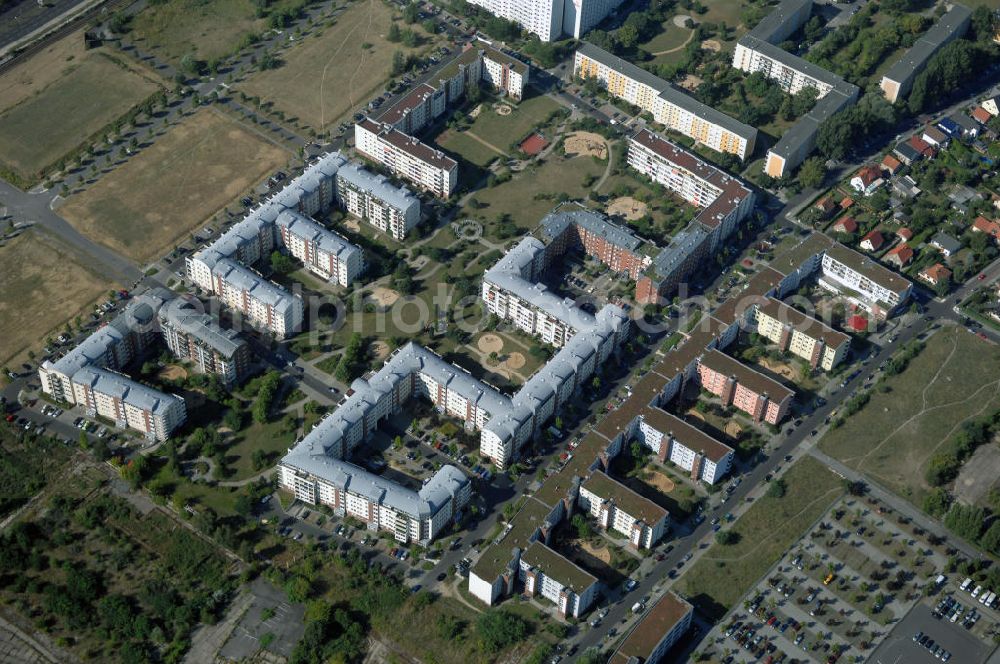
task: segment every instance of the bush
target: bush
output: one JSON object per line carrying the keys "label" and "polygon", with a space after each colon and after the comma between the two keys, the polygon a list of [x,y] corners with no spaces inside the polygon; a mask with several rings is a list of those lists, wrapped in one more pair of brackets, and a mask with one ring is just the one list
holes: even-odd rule
{"label": "bush", "polygon": [[480,615],[476,622],[476,631],[483,649],[489,653],[497,653],[523,640],[528,635],[528,624],[520,617],[508,611],[500,609],[487,611]]}
{"label": "bush", "polygon": [[779,478],[772,481],[766,492],[767,497],[779,499],[785,496],[787,490],[787,486],[783,478]]}

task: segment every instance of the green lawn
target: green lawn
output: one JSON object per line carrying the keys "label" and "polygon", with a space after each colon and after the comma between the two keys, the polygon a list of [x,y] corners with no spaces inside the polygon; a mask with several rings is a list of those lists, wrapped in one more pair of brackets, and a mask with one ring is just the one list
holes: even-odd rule
{"label": "green lawn", "polygon": [[24,178],[37,178],[41,172],[86,140],[89,136],[128,111],[131,107],[156,91],[157,87],[153,82],[118,64],[102,53],[86,55],[77,65],[67,67],[63,75],[45,88],[4,112],[0,117],[0,159]]}
{"label": "green lawn", "polygon": [[940,331],[931,337],[922,353],[912,360],[902,373],[886,380],[889,391],[884,393],[876,389],[869,403],[842,426],[827,433],[819,444],[821,449],[844,463],[869,475],[875,480],[920,506],[929,488],[923,479],[927,461],[964,421],[988,414],[999,406],[1000,348],[979,339],[960,327]]}
{"label": "green lawn", "polygon": [[676,26],[671,18],[663,22],[660,32],[650,40],[640,45],[642,49],[652,54],[656,54],[675,49],[683,50],[680,48],[691,38],[693,31],[689,29]]}
{"label": "green lawn", "polygon": [[294,441],[296,434],[296,430],[287,431],[283,418],[276,416],[276,420],[262,424],[254,422],[235,434],[225,451],[227,466],[233,473],[227,480],[239,480],[256,475],[261,471],[252,466],[252,455],[257,450],[263,450],[268,456],[269,463],[273,464],[278,458],[284,454]]}
{"label": "green lawn", "polygon": [[535,228],[543,216],[557,204],[557,197],[563,193],[570,199],[585,199],[591,188],[583,185],[586,178],[599,178],[604,172],[607,164],[592,157],[581,156],[568,159],[554,154],[541,165],[533,165],[523,172],[515,175],[510,181],[476,193],[474,199],[486,206],[476,210],[469,206],[462,212],[469,217],[481,216],[487,219],[494,219],[500,214],[509,214],[517,226],[525,230]]}
{"label": "green lawn", "polygon": [[806,457],[791,467],[784,477],[787,487],[786,493],[782,498],[762,497],[728,529],[738,534],[740,539],[734,544],[726,546],[715,544],[681,577],[680,589],[708,615],[714,618],[720,617],[744,595],[784,553],[843,493],[840,479],[816,460]]}
{"label": "green lawn", "polygon": [[[517,103],[489,98],[479,105],[479,114],[466,131],[460,132],[445,130],[435,141],[445,149],[455,153],[471,163],[481,167],[499,156],[516,154],[517,145],[533,128],[546,121],[551,113],[562,108],[558,103],[545,96],[534,96]],[[513,109],[509,115],[501,115],[494,109],[499,106]]]}

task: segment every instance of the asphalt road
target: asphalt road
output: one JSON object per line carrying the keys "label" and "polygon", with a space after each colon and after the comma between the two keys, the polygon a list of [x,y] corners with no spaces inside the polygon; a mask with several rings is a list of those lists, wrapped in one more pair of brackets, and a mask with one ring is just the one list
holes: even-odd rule
{"label": "asphalt road", "polygon": [[86,0],[52,0],[39,4],[38,0],[17,0],[0,14],[0,51],[71,10]]}

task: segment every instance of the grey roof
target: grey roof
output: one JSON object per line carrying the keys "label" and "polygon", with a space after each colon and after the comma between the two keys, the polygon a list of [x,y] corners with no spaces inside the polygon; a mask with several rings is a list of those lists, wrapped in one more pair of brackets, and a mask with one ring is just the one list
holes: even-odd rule
{"label": "grey roof", "polygon": [[948,116],[948,118],[961,127],[964,131],[975,132],[980,129],[980,124],[963,112],[957,111]]}
{"label": "grey roof", "polygon": [[276,219],[276,225],[286,229],[292,234],[306,241],[313,242],[320,250],[335,256],[340,260],[347,261],[353,253],[360,255],[363,249],[349,242],[342,236],[326,228],[309,218],[293,210],[283,210]]}
{"label": "grey roof", "polygon": [[589,233],[600,236],[610,243],[634,253],[645,241],[637,236],[630,230],[609,220],[604,216],[591,210],[584,209],[570,210],[561,209],[545,216],[540,223],[543,232],[549,240],[559,236],[568,225],[575,224],[585,228]]}
{"label": "grey roof", "polygon": [[669,82],[627,61],[585,41],[580,41],[577,50],[585,56],[646,85],[655,90],[659,97],[711,123],[719,126],[750,141],[757,135],[757,129],[738,121],[690,96]]}
{"label": "grey roof", "polygon": [[808,77],[839,90],[846,94],[850,94],[851,88],[858,89],[854,85],[847,82],[842,78],[818,65],[786,51],[767,41],[755,37],[751,34],[746,34],[739,40],[740,44],[759,52],[776,61]]}
{"label": "grey roof", "polygon": [[252,270],[229,258],[221,258],[212,269],[212,273],[234,287],[247,292],[254,298],[263,303],[272,307],[279,312],[287,311],[296,296],[285,289],[268,281]]}
{"label": "grey roof", "polygon": [[653,266],[658,276],[664,279],[673,274],[675,270],[681,267],[692,254],[708,237],[708,232],[699,225],[691,224],[672,238],[668,246],[658,253],[653,261]]}
{"label": "grey roof", "polygon": [[154,414],[160,414],[177,402],[181,398],[154,389],[137,382],[127,377],[93,366],[87,366],[76,372],[72,378],[73,383],[85,384],[89,386],[95,391],[115,397],[127,404]]}
{"label": "grey roof", "polygon": [[239,348],[247,344],[235,330],[222,328],[212,316],[200,309],[200,303],[192,298],[181,297],[173,300],[160,309],[159,314],[161,325],[168,325],[194,338],[207,345],[220,355],[227,358],[233,357]]}
{"label": "grey roof", "polygon": [[967,27],[972,13],[970,9],[960,4],[954,4],[948,12],[939,18],[937,22],[921,37],[914,44],[902,57],[885,72],[884,77],[893,81],[902,82],[906,80],[923,69],[931,57],[946,43],[952,39],[964,33]]}
{"label": "grey roof", "polygon": [[808,19],[808,13],[794,25],[787,25],[793,16],[807,4],[812,6],[812,0],[784,0],[757,24],[748,34],[758,39],[773,43],[783,41],[785,37],[796,29]]}
{"label": "grey roof", "polygon": [[164,302],[172,298],[174,294],[163,288],[155,288],[133,299],[128,306],[106,325],[97,330],[55,362],[46,361],[43,366],[46,370],[58,372],[70,378],[78,371],[89,365],[104,366],[106,354],[111,347],[124,339],[130,331],[143,329],[155,323],[156,313]]}
{"label": "grey roof", "polygon": [[787,159],[799,151],[803,145],[808,145],[807,151],[811,151],[820,125],[827,119],[855,100],[858,90],[856,86],[851,85],[854,94],[848,94],[838,88],[832,90],[817,102],[811,111],[800,119],[782,135],[780,139],[769,151]]}
{"label": "grey roof", "polygon": [[594,317],[581,309],[570,299],[553,294],[544,284],[533,280],[533,275],[524,271],[537,259],[538,254],[545,251],[545,246],[537,239],[527,235],[484,274],[484,279],[513,294],[540,310],[577,330],[592,327],[595,323]]}
{"label": "grey roof", "polygon": [[951,254],[958,252],[962,247],[961,242],[952,236],[942,232],[937,232],[931,240],[931,244],[935,245]]}
{"label": "grey roof", "polygon": [[353,464],[322,454],[299,453],[298,447],[283,459],[282,463],[312,474],[342,490],[361,496],[373,503],[390,507],[415,519],[426,519],[432,517],[471,481],[456,467],[449,465],[442,466],[424,485],[418,492],[369,472]]}
{"label": "grey roof", "polygon": [[419,200],[407,189],[393,185],[388,179],[381,175],[377,175],[354,163],[348,163],[340,168],[337,174],[337,178],[342,178],[354,186],[370,193],[376,198],[396,208],[405,211],[412,206],[420,206]]}

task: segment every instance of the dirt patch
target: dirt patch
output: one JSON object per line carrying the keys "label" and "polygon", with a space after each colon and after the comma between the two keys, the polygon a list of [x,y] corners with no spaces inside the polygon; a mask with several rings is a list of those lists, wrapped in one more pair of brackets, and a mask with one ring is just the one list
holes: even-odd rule
{"label": "dirt patch", "polygon": [[388,356],[390,352],[390,348],[385,342],[379,341],[374,341],[369,345],[369,350],[374,360],[381,360]]}
{"label": "dirt patch", "polygon": [[614,216],[620,216],[627,220],[632,221],[637,220],[645,216],[648,212],[648,208],[647,204],[632,197],[627,196],[617,198],[610,202],[606,210],[609,215]]}
{"label": "dirt patch", "polygon": [[737,422],[729,421],[725,426],[725,433],[735,440],[739,438],[743,431],[743,429]]}
{"label": "dirt patch", "polygon": [[693,418],[698,420],[705,423],[705,418],[703,414],[691,407],[685,414],[685,416]]}
{"label": "dirt patch", "polygon": [[657,489],[661,492],[665,494],[672,492],[675,488],[675,482],[671,479],[662,473],[654,471],[649,479],[643,479],[647,484]]}
{"label": "dirt patch", "polygon": [[711,51],[716,53],[722,51],[722,45],[719,41],[712,39],[701,41],[701,49]]}
{"label": "dirt patch", "polygon": [[610,566],[611,560],[611,553],[609,549],[605,544],[598,547],[593,545],[588,541],[579,541],[578,543],[580,547],[591,556]]}
{"label": "dirt patch", "polygon": [[785,378],[794,382],[797,377],[797,373],[794,368],[784,363],[771,360],[765,358],[761,358],[760,362],[763,367]]}
{"label": "dirt patch", "polygon": [[1000,483],[1000,448],[996,445],[981,445],[972,456],[963,466],[955,483],[954,492],[957,500],[963,503],[971,505],[983,505],[990,490]]}
{"label": "dirt patch", "polygon": [[692,27],[698,24],[692,16],[680,14],[673,17],[673,22],[676,27],[685,28],[689,27],[689,22]]}
{"label": "dirt patch", "polygon": [[602,160],[607,158],[607,144],[604,138],[600,135],[595,133],[579,131],[567,135],[564,142],[564,151],[567,156],[582,156],[580,155],[593,156]]}
{"label": "dirt patch", "polygon": [[687,90],[694,91],[704,80],[699,77],[691,74],[688,74],[680,81],[679,86]]}
{"label": "dirt patch", "polygon": [[487,333],[480,337],[477,342],[477,347],[484,353],[489,354],[494,352],[499,353],[502,349],[504,344],[502,338],[495,334],[491,333]]}
{"label": "dirt patch", "polygon": [[183,366],[172,364],[166,366],[159,371],[158,376],[160,379],[167,380],[181,380],[187,378],[188,374],[187,370]]}
{"label": "dirt patch", "polygon": [[343,219],[342,222],[343,226],[349,230],[356,233],[360,232],[360,224],[358,220],[350,216]]}
{"label": "dirt patch", "polygon": [[506,367],[511,370],[517,370],[523,368],[526,362],[524,355],[519,352],[512,352],[507,357],[505,361]]}
{"label": "dirt patch", "polygon": [[397,291],[381,286],[376,286],[368,297],[372,301],[379,307],[390,307],[399,299],[400,295]]}
{"label": "dirt patch", "polygon": [[501,103],[497,103],[492,107],[495,113],[500,116],[507,116],[511,115],[513,110],[510,105]]}
{"label": "dirt patch", "polygon": [[479,103],[473,110],[469,112],[468,117],[473,120],[479,117],[479,116],[482,111],[483,105]]}

